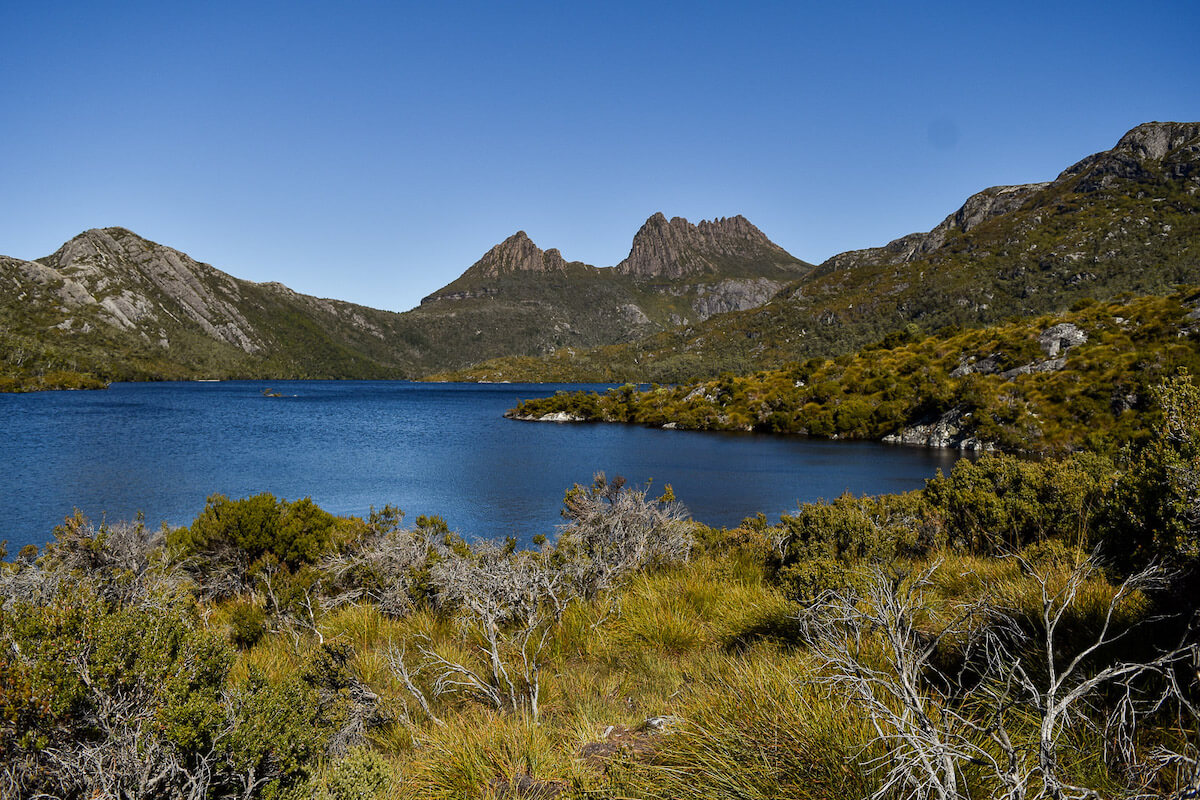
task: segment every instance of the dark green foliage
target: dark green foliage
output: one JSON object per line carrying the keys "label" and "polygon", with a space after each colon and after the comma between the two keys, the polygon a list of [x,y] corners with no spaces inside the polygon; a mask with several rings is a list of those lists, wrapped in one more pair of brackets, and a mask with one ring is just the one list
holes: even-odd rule
{"label": "dark green foliage", "polygon": [[219,750],[230,774],[228,781],[234,785],[249,786],[246,796],[276,797],[279,789],[302,781],[309,775],[315,759],[323,752],[325,744],[332,732],[330,724],[321,711],[316,690],[300,678],[292,677],[274,685],[258,672],[253,669],[248,678],[232,685],[229,694],[229,712],[236,722]]}
{"label": "dark green foliage", "polygon": [[1163,420],[1144,447],[1134,456],[1127,456],[1127,463],[1116,483],[1113,500],[1105,519],[1111,553],[1125,569],[1136,569],[1153,560],[1164,560],[1175,566],[1195,567],[1200,560],[1200,392],[1188,373],[1184,372],[1168,380],[1153,393],[1163,412]]}
{"label": "dark green foliage", "polygon": [[1073,546],[1086,547],[1095,544],[1091,539],[1092,521],[1107,503],[1113,476],[1113,466],[1107,459],[1091,454],[1078,454],[1060,459],[1035,461],[1000,455],[988,455],[976,462],[960,460],[948,476],[939,475],[927,483],[925,494],[930,505],[942,519],[950,543],[975,553],[992,554],[1012,553],[1050,538],[1064,539]]}
{"label": "dark green foliage", "polygon": [[231,500],[223,495],[210,496],[204,509],[189,528],[180,528],[170,532],[166,540],[174,558],[190,562],[221,561],[239,571],[239,578],[244,581],[260,570],[282,567],[291,572],[311,563],[341,544],[363,534],[361,521],[339,519],[321,509],[309,498],[289,502],[264,493],[239,500]]}
{"label": "dark green foliage", "polygon": [[37,785],[62,779],[65,788],[80,778],[72,774],[38,776],[39,750],[48,747],[70,748],[74,742],[102,735],[113,726],[154,725],[162,745],[188,759],[210,746],[224,722],[219,696],[232,660],[219,639],[196,628],[186,612],[147,608],[108,609],[97,599],[78,591],[47,609],[20,604],[0,616],[0,629],[14,646],[9,657],[20,654],[0,667],[17,692],[3,695],[5,734],[0,736],[0,761],[29,764],[25,775]]}
{"label": "dark green foliage", "polygon": [[776,574],[790,597],[803,600],[810,599],[824,589],[845,585],[855,565],[862,563],[889,564],[900,558],[923,555],[940,545],[941,532],[920,492],[907,494],[857,498],[847,493],[833,501],[803,504],[795,514],[782,516],[779,530],[782,544]]}
{"label": "dark green foliage", "polygon": [[40,791],[63,797],[90,797],[98,787],[108,786],[126,796],[169,799],[200,774],[214,796],[269,797],[276,790],[304,780],[314,759],[323,753],[340,711],[319,699],[317,684],[304,673],[273,683],[251,670],[247,679],[235,679],[230,672],[235,656],[217,634],[205,630],[189,604],[112,605],[80,585],[66,586],[51,604],[36,606],[13,600],[0,612],[0,633],[7,644],[0,656],[0,784],[32,795]]}
{"label": "dark green foliage", "polygon": [[232,500],[222,495],[210,495],[205,508],[188,529],[180,529],[169,543],[182,557],[226,547],[238,548],[252,562],[269,553],[288,566],[293,568],[313,561],[329,548],[336,519],[318,507],[308,497],[292,502],[277,499],[268,492],[239,500]]}
{"label": "dark green foliage", "polygon": [[231,627],[230,638],[233,645],[242,649],[248,649],[261,640],[267,631],[265,611],[259,606],[251,602],[236,602],[230,612],[229,622]]}

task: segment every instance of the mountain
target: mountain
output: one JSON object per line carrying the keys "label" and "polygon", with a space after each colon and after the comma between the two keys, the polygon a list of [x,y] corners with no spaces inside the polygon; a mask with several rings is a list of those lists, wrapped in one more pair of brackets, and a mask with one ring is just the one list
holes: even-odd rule
{"label": "mountain", "polygon": [[304,296],[276,283],[259,284],[238,279],[171,248],[147,240],[121,227],[85,231],[50,255],[32,262],[0,256],[0,327],[8,374],[27,374],[56,369],[89,372],[110,379],[209,377],[214,376],[330,377],[346,376],[379,377],[402,374],[412,366],[406,351],[395,346],[398,315],[343,302]]}
{"label": "mountain", "polygon": [[742,216],[693,223],[655,213],[635,234],[628,257],[613,267],[594,267],[537,246],[524,232],[516,232],[411,311],[396,313],[298,294],[279,284],[245,282],[119,227],[84,232],[48,257],[33,262],[0,257],[0,386],[75,385],[78,372],[110,379],[193,377],[435,377],[498,380],[647,380],[677,382],[730,371],[742,373],[810,358],[849,353],[885,338],[954,326],[970,328],[1067,309],[1080,299],[1167,293],[1176,285],[1200,283],[1200,123],[1153,122],[1131,129],[1112,149],[1086,157],[1048,182],[984,189],[928,232],[910,234],[881,246],[839,254],[815,268],[783,251]]}
{"label": "mountain", "polygon": [[975,327],[1067,309],[1083,298],[1106,300],[1122,294],[1164,294],[1177,285],[1200,283],[1200,123],[1152,122],[1133,128],[1112,149],[1084,158],[1048,182],[990,188],[976,194],[929,232],[909,234],[882,246],[838,254],[796,280],[762,306],[687,325],[628,344],[534,359],[504,359],[442,377],[499,380],[626,380],[678,382],[728,371],[742,373],[810,358],[849,353],[892,334],[935,331],[948,326]]}
{"label": "mountain", "polygon": [[793,278],[805,265],[769,240],[760,230],[740,215],[692,224],[679,216],[668,220],[661,212],[652,215],[635,235],[629,256],[613,268],[615,272],[641,279],[680,279],[688,276],[721,275],[727,276]]}
{"label": "mountain", "polygon": [[743,217],[700,222],[697,226],[677,217],[668,222],[660,212],[650,217],[634,237],[629,257],[616,266],[600,268],[565,259],[558,249],[541,250],[522,230],[497,245],[453,282],[430,294],[411,315],[436,332],[444,352],[435,360],[443,365],[457,359],[460,367],[497,355],[537,356],[635,340],[680,324],[698,323],[716,314],[755,307],[813,267],[782,250]]}
{"label": "mountain", "polygon": [[93,229],[80,234],[51,255],[32,262],[0,256],[0,383],[36,387],[56,385],[45,375],[87,373],[107,379],[214,377],[316,378],[329,377],[419,377],[433,371],[459,368],[496,356],[546,354],[560,347],[585,347],[629,341],[685,321],[702,321],[713,314],[757,305],[811,266],[786,254],[741,217],[693,226],[678,218],[669,224],[698,231],[693,244],[675,250],[691,260],[682,268],[661,254],[654,274],[633,275],[566,261],[558,250],[541,250],[521,231],[494,247],[454,282],[426,298],[418,308],[400,314],[300,294],[280,284],[244,281],[122,228]]}

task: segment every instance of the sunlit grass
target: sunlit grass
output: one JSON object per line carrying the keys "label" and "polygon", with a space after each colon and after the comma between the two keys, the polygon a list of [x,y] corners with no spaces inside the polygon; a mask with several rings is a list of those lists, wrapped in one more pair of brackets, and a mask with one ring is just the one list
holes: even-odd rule
{"label": "sunlit grass", "polygon": [[[399,619],[386,617],[370,604],[347,606],[326,614],[319,624],[326,641],[351,643],[356,653],[349,666],[378,696],[391,721],[370,731],[370,744],[394,765],[398,778],[384,796],[394,799],[514,797],[517,790],[559,792],[561,797],[720,798],[850,798],[870,795],[880,778],[868,762],[881,754],[876,733],[846,699],[823,689],[800,636],[796,606],[770,581],[760,552],[742,548],[719,556],[703,555],[690,564],[638,574],[617,595],[569,606],[545,651],[538,723],[524,713],[499,712],[461,694],[436,696],[428,669],[415,676],[444,727],[425,714],[388,663],[388,647],[403,646],[415,666],[421,648],[430,648],[450,660],[487,669],[479,636],[432,609]],[[909,579],[938,564],[926,593],[932,616],[916,621],[933,633],[963,604],[983,599],[1010,612],[1033,634],[1041,612],[1042,586],[1019,559],[943,553],[933,559],[901,561],[883,567]],[[240,655],[235,673],[257,670],[276,680],[295,672],[316,640],[309,633],[298,647],[290,636],[275,634]],[[1073,639],[1095,632],[1117,588],[1098,573],[1081,584],[1076,603],[1063,622]],[[600,762],[580,757],[585,744],[602,740],[607,729],[637,731],[649,717],[675,717],[669,733],[632,733],[646,750]],[[1063,759],[1067,770],[1098,786],[1109,780],[1103,764],[1081,741],[1078,756]],[[1064,585],[1076,558],[1053,554],[1035,562],[1051,596]],[[1132,621],[1147,610],[1139,594],[1119,607],[1118,621]],[[992,791],[988,779],[969,769],[962,779],[981,797]],[[1035,742],[1036,730],[1014,718],[1014,734]],[[869,642],[865,655],[886,665],[886,649],[872,650]],[[946,641],[947,658],[956,659],[954,637]]]}

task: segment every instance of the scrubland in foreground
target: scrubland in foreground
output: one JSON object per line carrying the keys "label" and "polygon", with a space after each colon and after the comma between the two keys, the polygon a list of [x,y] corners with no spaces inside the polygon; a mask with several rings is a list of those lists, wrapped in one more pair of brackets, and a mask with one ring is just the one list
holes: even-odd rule
{"label": "scrubland in foreground", "polygon": [[17,797],[510,798],[1187,797],[1200,786],[1200,651],[1196,639],[1200,488],[1200,391],[1184,375],[1164,382],[1157,393],[1165,422],[1149,440],[1113,460],[1087,453],[1042,463],[991,455],[933,480],[919,493],[807,504],[775,525],[760,516],[733,530],[712,530],[689,521],[668,490],[660,498],[603,478],[564,497],[564,526],[536,551],[459,540],[439,518],[419,518],[411,528],[389,507],[362,519],[333,517],[306,500],[213,497],[190,527],[161,531],[69,519],[43,553],[24,550],[0,574],[0,795]]}

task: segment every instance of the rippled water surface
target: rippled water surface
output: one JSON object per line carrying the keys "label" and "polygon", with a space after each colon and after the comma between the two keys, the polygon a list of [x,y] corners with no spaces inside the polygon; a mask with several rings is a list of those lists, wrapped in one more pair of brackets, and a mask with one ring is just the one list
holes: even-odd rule
{"label": "rippled water surface", "polygon": [[[837,442],[745,434],[693,433],[617,425],[527,423],[505,420],[501,414],[519,399],[548,395],[567,386],[540,384],[427,384],[403,382],[309,381],[115,384],[106,391],[0,395],[0,539],[8,538],[10,553],[26,543],[44,544],[56,524],[75,507],[94,518],[127,519],[142,511],[148,523],[187,524],[203,507],[206,495],[219,492],[235,498],[265,491],[290,499],[308,495],[329,512],[358,515],[388,503],[400,506],[411,521],[417,514],[439,514],[467,537],[515,536],[521,541],[555,530],[564,490],[602,470],[638,483],[670,484],[696,518],[713,525],[731,525],[760,510],[775,518],[806,499],[918,489],[929,476],[952,465],[957,453],[856,442]],[[284,397],[263,397],[268,386]]]}

